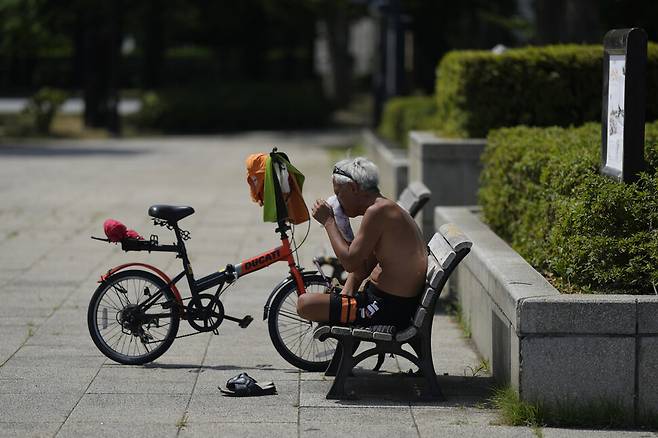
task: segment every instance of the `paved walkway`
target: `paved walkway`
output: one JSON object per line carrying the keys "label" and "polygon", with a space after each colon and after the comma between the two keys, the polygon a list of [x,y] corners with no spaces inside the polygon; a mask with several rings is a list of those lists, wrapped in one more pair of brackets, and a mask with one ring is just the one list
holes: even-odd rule
{"label": "paved walkway", "polygon": [[[400,373],[412,367],[403,359],[387,358],[383,375],[365,379],[359,387],[363,398],[352,402],[327,401],[324,397],[332,380],[319,373],[300,372],[280,358],[269,341],[266,324],[259,318],[269,290],[285,276],[286,265],[274,266],[237,281],[224,301],[226,311],[239,316],[249,313],[256,319],[245,331],[225,321],[218,336],[203,334],[175,341],[171,349],[157,361],[144,367],[121,366],[108,360],[98,352],[87,333],[86,308],[99,276],[111,266],[128,261],[149,261],[173,274],[179,270],[178,260],[166,254],[123,253],[118,247],[90,240],[89,235],[102,235],[102,222],[109,216],[120,220],[144,234],[158,233],[165,244],[170,238],[166,230],[152,226],[146,213],[149,205],[156,203],[191,204],[197,212],[180,223],[193,234],[188,249],[198,276],[278,245],[272,225],[261,223],[261,208],[250,202],[243,163],[246,155],[279,146],[307,176],[306,201],[329,194],[330,147],[351,142],[350,133],[256,133],[216,137],[105,141],[31,143],[0,146],[0,416],[0,436],[259,436],[450,436],[531,437],[541,433],[545,436],[655,436],[645,432],[606,432],[498,427],[496,412],[484,404],[492,381],[478,369],[479,360],[453,321],[443,314],[435,315],[435,363],[448,400],[440,403],[421,402],[410,389],[416,382]],[[249,398],[223,398],[215,387],[243,369],[260,381],[274,380],[279,392],[276,396]],[[313,222],[301,255],[304,266],[326,246],[323,231]],[[191,332],[183,322],[181,334]]]}

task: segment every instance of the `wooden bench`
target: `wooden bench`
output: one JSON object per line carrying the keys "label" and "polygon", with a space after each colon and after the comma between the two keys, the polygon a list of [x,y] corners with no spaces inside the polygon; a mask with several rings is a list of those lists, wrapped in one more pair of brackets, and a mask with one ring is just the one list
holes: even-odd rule
{"label": "wooden bench", "polygon": [[415,181],[408,185],[403,191],[398,199],[397,203],[408,212],[414,218],[425,205],[431,197],[431,192],[421,181]]}
{"label": "wooden bench", "polygon": [[[425,289],[420,299],[418,308],[408,328],[396,332],[394,326],[376,326],[364,328],[345,326],[334,326],[324,325],[317,328],[314,333],[314,337],[322,341],[331,337],[338,341],[338,346],[325,375],[336,375],[333,384],[326,397],[328,399],[341,399],[354,398],[345,391],[346,379],[351,375],[353,368],[368,357],[390,353],[404,357],[416,365],[426,381],[432,398],[444,399],[437,379],[433,363],[431,348],[431,333],[435,308],[439,296],[451,273],[471,249],[472,243],[454,224],[444,224],[429,242],[428,268]],[[356,355],[356,349],[360,342],[374,342],[375,346]],[[401,348],[405,343],[411,346],[413,353]]]}

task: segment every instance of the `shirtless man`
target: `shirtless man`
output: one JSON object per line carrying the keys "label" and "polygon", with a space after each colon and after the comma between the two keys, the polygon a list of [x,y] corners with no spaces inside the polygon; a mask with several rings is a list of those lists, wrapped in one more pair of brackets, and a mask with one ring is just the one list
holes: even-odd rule
{"label": "shirtless man", "polygon": [[[349,274],[341,294],[304,294],[299,297],[297,308],[298,314],[307,319],[335,324],[353,324],[363,326],[386,324],[402,328],[407,327],[418,304],[418,297],[424,284],[427,265],[427,249],[419,229],[409,214],[394,202],[382,196],[378,188],[378,170],[372,162],[362,157],[338,162],[333,169],[333,188],[343,210],[350,217],[364,216],[359,229],[351,245],[345,241],[336,225],[331,207],[323,200],[316,200],[312,210],[313,217],[324,226],[336,256]],[[365,278],[369,280],[361,294],[357,290]]]}

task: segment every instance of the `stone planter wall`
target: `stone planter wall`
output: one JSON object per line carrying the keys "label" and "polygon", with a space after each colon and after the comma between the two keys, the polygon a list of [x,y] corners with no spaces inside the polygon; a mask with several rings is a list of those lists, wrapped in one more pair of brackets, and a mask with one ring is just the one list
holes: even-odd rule
{"label": "stone planter wall", "polygon": [[428,132],[410,132],[409,153],[409,181],[422,181],[433,194],[417,220],[428,240],[434,232],[434,207],[439,206],[454,206],[475,205],[477,201],[477,191],[479,187],[479,177],[481,169],[480,157],[486,144],[486,139],[455,139],[439,138]]}
{"label": "stone planter wall", "polygon": [[482,356],[490,361],[494,377],[501,383],[511,383],[524,400],[587,406],[605,401],[616,404],[638,418],[658,411],[658,334],[658,296],[602,295],[562,295],[484,224],[478,218],[472,209],[460,207],[439,207],[434,210],[436,228],[447,222],[455,222],[474,242],[472,251],[453,274],[447,287],[459,298],[464,315],[470,325],[473,340]]}
{"label": "stone planter wall", "polygon": [[364,144],[366,148],[368,157],[378,166],[380,175],[380,189],[383,195],[394,200],[398,199],[400,194],[408,184],[408,167],[407,150],[397,145],[383,139],[378,136],[371,130],[365,130],[362,135]]}

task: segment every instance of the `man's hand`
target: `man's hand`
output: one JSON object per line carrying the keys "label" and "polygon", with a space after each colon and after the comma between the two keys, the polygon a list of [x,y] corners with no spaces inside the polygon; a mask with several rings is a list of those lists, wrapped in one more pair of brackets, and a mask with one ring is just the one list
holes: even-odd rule
{"label": "man's hand", "polygon": [[334,219],[333,212],[332,208],[322,199],[317,199],[312,208],[312,215],[321,225],[326,226],[327,221],[331,219],[332,220]]}

